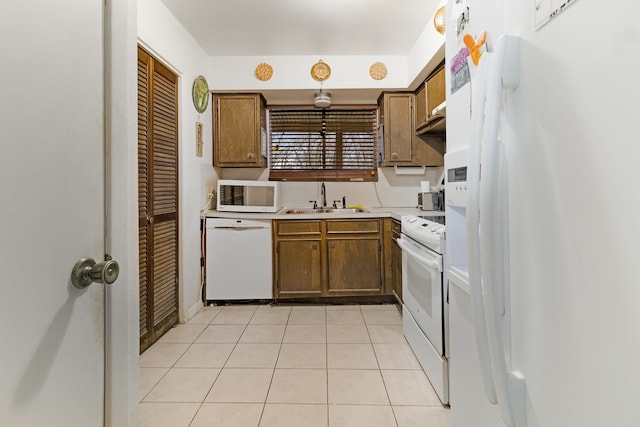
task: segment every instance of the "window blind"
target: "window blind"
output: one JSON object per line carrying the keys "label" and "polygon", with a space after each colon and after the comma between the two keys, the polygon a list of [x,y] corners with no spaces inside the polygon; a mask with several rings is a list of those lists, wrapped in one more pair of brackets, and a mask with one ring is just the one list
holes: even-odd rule
{"label": "window blind", "polygon": [[369,180],[376,179],[377,163],[377,113],[375,109],[352,110],[270,110],[271,157],[270,162],[270,179],[333,179],[337,180],[358,178]]}

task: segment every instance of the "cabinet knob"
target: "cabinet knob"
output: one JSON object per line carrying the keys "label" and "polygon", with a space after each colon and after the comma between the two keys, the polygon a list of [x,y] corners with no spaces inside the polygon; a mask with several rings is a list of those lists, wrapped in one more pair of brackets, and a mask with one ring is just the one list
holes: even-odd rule
{"label": "cabinet knob", "polygon": [[312,247],[313,249],[317,249],[318,245],[317,243],[313,243]]}
{"label": "cabinet knob", "polygon": [[254,158],[254,154],[252,153],[248,153],[247,155],[247,159],[249,160],[253,160]]}
{"label": "cabinet knob", "polygon": [[392,153],[392,158],[395,159],[399,158],[398,157],[398,154],[395,152]]}

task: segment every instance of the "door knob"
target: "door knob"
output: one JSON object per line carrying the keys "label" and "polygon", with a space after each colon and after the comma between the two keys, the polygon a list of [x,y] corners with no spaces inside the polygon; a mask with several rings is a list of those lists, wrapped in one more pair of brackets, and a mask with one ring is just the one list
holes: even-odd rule
{"label": "door knob", "polygon": [[75,265],[72,271],[71,279],[75,287],[80,288],[84,288],[95,282],[107,284],[111,284],[115,282],[119,275],[119,264],[114,260],[103,261],[98,263],[91,258],[81,258]]}

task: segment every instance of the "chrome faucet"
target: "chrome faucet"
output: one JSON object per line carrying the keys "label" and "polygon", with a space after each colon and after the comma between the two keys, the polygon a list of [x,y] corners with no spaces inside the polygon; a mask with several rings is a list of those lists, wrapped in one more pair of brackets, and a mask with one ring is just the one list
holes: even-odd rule
{"label": "chrome faucet", "polygon": [[324,181],[321,185],[321,189],[320,194],[321,192],[321,198],[322,208],[327,208],[326,189]]}

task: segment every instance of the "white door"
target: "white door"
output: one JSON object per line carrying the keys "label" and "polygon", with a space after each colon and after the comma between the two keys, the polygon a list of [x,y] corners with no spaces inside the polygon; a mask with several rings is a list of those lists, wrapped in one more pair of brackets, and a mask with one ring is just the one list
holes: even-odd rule
{"label": "white door", "polygon": [[0,51],[2,55],[0,98],[0,275],[0,361],[0,426],[103,426],[104,412],[104,284],[95,283],[84,289],[75,288],[70,281],[72,268],[79,258],[91,257],[98,261],[104,260],[104,214],[103,93],[102,0],[31,1],[5,0],[0,5]]}

